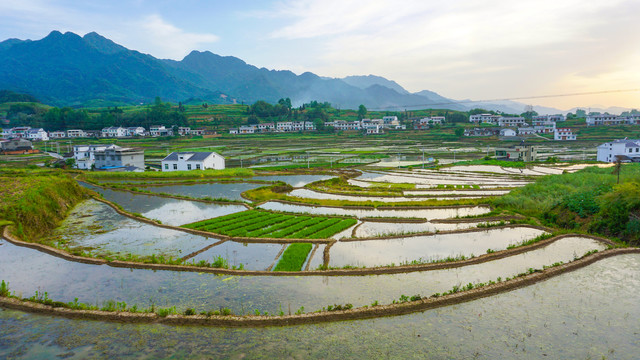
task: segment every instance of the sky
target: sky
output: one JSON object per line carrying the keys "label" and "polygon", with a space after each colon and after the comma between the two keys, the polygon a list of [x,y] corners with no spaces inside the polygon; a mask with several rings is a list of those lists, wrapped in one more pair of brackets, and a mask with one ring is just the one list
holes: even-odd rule
{"label": "sky", "polygon": [[574,107],[609,107],[640,108],[640,1],[636,0],[331,0],[271,1],[137,0],[0,0],[0,41],[10,38],[38,40],[54,30],[82,35],[94,31],[128,48],[158,57],[180,60],[194,49],[237,57],[255,66],[301,73],[309,71],[321,76],[334,77],[374,74],[395,81],[411,92],[430,90],[450,98],[484,100],[619,90],[637,90],[589,95],[542,98],[518,101],[535,105],[550,106],[565,110]]}

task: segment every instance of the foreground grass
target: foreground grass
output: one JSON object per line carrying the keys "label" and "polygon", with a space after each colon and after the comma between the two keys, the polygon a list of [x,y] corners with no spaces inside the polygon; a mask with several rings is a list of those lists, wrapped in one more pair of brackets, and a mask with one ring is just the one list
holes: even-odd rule
{"label": "foreground grass", "polygon": [[0,223],[15,223],[15,234],[25,240],[36,240],[53,230],[73,206],[86,198],[86,193],[78,184],[65,173],[58,171],[48,171],[0,171],[0,181],[3,185],[0,189]]}
{"label": "foreground grass", "polygon": [[229,169],[217,170],[202,170],[180,171],[170,171],[166,172],[158,171],[153,171],[137,173],[133,172],[88,172],[84,173],[87,178],[92,179],[147,179],[178,178],[236,178],[253,177],[255,174],[253,170],[245,168],[227,168]]}
{"label": "foreground grass", "polygon": [[568,229],[578,229],[608,236],[614,236],[636,244],[640,244],[640,164],[627,164],[620,168],[620,184],[613,168],[604,168],[590,167],[575,173],[540,177],[536,182],[514,190],[507,194],[494,200],[493,204],[497,207],[539,219],[546,225]]}
{"label": "foreground grass", "polygon": [[312,248],[312,244],[308,243],[295,243],[289,245],[284,252],[280,260],[274,268],[273,271],[301,271],[304,264]]}

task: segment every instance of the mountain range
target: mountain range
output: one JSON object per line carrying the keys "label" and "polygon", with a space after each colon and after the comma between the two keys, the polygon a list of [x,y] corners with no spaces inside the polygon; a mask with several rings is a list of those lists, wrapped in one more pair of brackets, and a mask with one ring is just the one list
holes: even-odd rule
{"label": "mountain range", "polygon": [[[510,113],[522,113],[526,104],[510,101],[484,103],[452,100],[428,90],[412,93],[393,81],[374,75],[337,78],[321,77],[308,71],[299,75],[289,71],[268,70],[251,65],[236,57],[216,55],[208,51],[193,51],[180,61],[161,59],[126,48],[94,32],[81,36],[70,32],[64,33],[54,31],[39,41],[8,39],[0,43],[0,89],[31,94],[45,103],[60,106],[75,106],[150,103],[157,95],[166,101],[192,103],[252,103],[261,99],[275,104],[280,98],[290,98],[295,106],[314,100],[331,103],[335,108],[356,109],[361,103],[370,109],[398,110],[432,108],[467,110],[478,107]],[[534,107],[540,113],[561,113],[559,109]]]}

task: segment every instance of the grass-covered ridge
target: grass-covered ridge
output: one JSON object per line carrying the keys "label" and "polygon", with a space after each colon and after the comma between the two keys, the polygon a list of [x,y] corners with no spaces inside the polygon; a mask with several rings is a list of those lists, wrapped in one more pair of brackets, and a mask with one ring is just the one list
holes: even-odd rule
{"label": "grass-covered ridge", "polygon": [[238,178],[253,177],[255,174],[253,170],[245,168],[228,168],[221,170],[201,170],[179,171],[169,171],[165,172],[159,171],[137,172],[87,172],[85,176],[90,179],[161,179],[166,178],[170,179],[181,178]]}
{"label": "grass-covered ridge", "polygon": [[84,190],[72,179],[67,174],[57,171],[0,171],[0,181],[3,185],[0,189],[0,223],[12,222],[15,226],[14,234],[26,240],[36,240],[56,227],[74,205],[87,197]]}
{"label": "grass-covered ridge", "polygon": [[548,225],[571,229],[579,229],[621,238],[636,244],[640,243],[640,164],[626,164],[620,168],[620,184],[616,183],[618,178],[614,168],[604,168],[590,167],[575,173],[540,177],[536,182],[514,190],[507,194],[493,201],[497,207],[540,219]]}
{"label": "grass-covered ridge", "polygon": [[325,239],[354,225],[358,221],[352,218],[343,218],[316,216],[304,216],[275,213],[259,210],[246,211],[184,225],[184,227],[199,230],[235,237],[278,238],[305,239]]}
{"label": "grass-covered ridge", "polygon": [[243,192],[243,197],[257,203],[274,200],[278,200],[296,203],[319,206],[348,207],[369,207],[373,208],[382,207],[416,207],[439,206],[471,206],[486,205],[490,203],[491,197],[448,200],[429,199],[414,201],[400,201],[396,202],[374,201],[368,200],[364,196],[362,201],[341,200],[327,199],[313,199],[294,196],[286,194],[286,189],[280,190],[281,184],[268,187],[262,187]]}

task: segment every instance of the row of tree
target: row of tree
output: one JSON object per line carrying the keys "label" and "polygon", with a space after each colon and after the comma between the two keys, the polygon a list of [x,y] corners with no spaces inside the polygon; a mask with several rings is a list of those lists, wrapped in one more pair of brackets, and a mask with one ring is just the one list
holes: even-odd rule
{"label": "row of tree", "polygon": [[75,109],[68,107],[59,108],[55,107],[45,108],[36,104],[15,104],[11,105],[7,114],[7,118],[11,126],[30,126],[36,128],[44,128],[48,130],[65,130],[77,128],[87,130],[99,130],[105,127],[116,126],[140,126],[148,128],[153,125],[178,126],[189,126],[188,120],[183,110],[173,108],[171,104],[163,102],[157,97],[154,104],[138,111],[125,112],[117,107],[90,111],[83,109]]}

